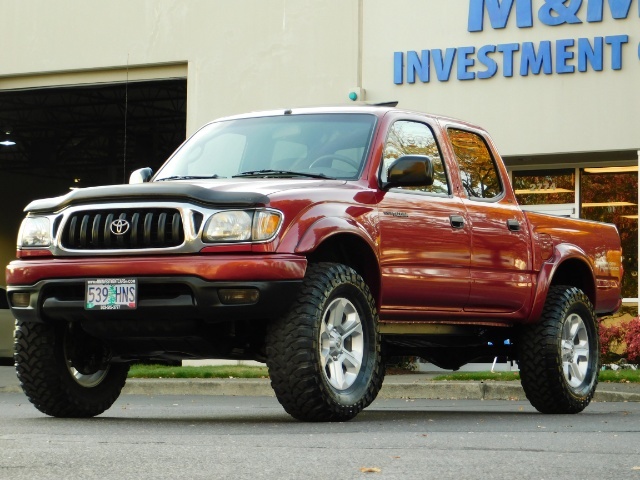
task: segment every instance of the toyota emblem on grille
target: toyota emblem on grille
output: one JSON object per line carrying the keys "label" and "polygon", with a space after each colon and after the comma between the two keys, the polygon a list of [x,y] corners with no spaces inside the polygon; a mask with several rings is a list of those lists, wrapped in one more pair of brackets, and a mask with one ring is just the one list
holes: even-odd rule
{"label": "toyota emblem on grille", "polygon": [[110,225],[110,231],[115,235],[123,235],[129,230],[130,224],[127,220],[121,219],[117,219],[112,221]]}

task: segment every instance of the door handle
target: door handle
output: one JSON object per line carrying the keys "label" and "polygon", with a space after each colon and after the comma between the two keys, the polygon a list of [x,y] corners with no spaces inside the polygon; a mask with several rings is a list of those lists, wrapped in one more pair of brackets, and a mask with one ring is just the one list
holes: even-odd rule
{"label": "door handle", "polygon": [[520,229],[520,223],[515,219],[511,219],[507,220],[507,226],[510,231],[519,231]]}
{"label": "door handle", "polygon": [[459,229],[464,227],[464,223],[465,223],[464,217],[463,217],[459,215],[450,215],[450,223],[453,228]]}

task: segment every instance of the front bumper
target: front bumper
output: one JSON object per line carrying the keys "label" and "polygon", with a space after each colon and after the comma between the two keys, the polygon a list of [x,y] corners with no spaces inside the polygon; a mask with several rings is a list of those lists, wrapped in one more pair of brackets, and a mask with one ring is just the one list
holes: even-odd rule
{"label": "front bumper", "polygon": [[[13,261],[7,268],[7,290],[10,300],[13,292],[30,293],[29,305],[24,307],[11,306],[12,314],[24,323],[55,320],[76,321],[93,324],[115,324],[119,321],[166,323],[194,322],[207,324],[239,320],[268,320],[280,316],[288,309],[296,294],[306,269],[306,258],[292,255],[196,255],[192,256],[60,259],[54,258]],[[89,278],[134,278],[138,279],[138,307],[134,310],[84,310],[85,283]],[[220,300],[219,289],[255,289],[260,293],[256,303],[237,305],[226,305]]]}

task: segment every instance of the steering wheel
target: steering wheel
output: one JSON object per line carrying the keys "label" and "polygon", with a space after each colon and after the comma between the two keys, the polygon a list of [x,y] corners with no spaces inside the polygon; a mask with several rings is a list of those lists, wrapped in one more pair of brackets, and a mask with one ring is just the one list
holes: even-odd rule
{"label": "steering wheel", "polygon": [[320,156],[311,163],[308,168],[310,169],[319,164],[325,162],[329,163],[328,160],[336,160],[342,162],[351,166],[355,169],[358,170],[360,166],[359,162],[351,158],[340,154],[334,153],[332,154],[328,154]]}

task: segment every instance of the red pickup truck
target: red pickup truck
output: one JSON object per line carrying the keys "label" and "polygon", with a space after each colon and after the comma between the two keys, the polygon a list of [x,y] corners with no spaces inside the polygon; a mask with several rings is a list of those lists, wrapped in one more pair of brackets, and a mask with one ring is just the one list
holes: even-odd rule
{"label": "red pickup truck", "polygon": [[75,190],[61,197],[34,201],[29,206],[18,237],[17,258],[7,268],[7,295],[16,320],[15,360],[22,387],[33,404],[45,414],[62,417],[89,417],[107,410],[120,394],[131,362],[191,359],[254,359],[266,362],[277,399],[294,418],[309,421],[341,421],[353,418],[375,399],[385,377],[384,359],[389,356],[419,356],[443,368],[456,369],[469,362],[504,358],[518,361],[524,390],[534,407],[544,413],[576,413],[587,407],[596,390],[599,355],[597,317],[619,309],[622,272],[620,240],[615,226],[524,212],[518,206],[505,167],[487,132],[476,126],[446,117],[410,112],[385,105],[270,111],[220,119],[205,126],[183,144],[155,174],[146,168],[132,173],[130,184]]}

